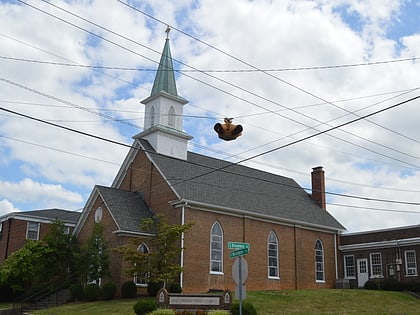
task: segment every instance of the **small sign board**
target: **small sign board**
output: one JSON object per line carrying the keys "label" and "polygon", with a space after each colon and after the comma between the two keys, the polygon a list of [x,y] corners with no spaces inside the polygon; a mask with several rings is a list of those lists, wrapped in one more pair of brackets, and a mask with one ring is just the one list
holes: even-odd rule
{"label": "small sign board", "polygon": [[235,242],[228,242],[228,249],[249,249],[250,247],[249,243]]}
{"label": "small sign board", "polygon": [[229,257],[232,258],[239,256],[241,256],[245,255],[249,253],[249,249],[247,248],[242,248],[244,249],[239,249],[234,251],[229,254]]}

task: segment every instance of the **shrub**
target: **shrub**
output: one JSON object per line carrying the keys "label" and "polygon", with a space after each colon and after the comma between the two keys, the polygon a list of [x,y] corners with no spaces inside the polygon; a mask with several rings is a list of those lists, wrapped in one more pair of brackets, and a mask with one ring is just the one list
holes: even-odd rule
{"label": "shrub", "polygon": [[117,289],[116,284],[112,282],[108,282],[104,284],[101,289],[100,294],[101,297],[106,300],[110,300],[113,299],[116,293]]}
{"label": "shrub", "polygon": [[387,279],[382,281],[382,288],[383,290],[392,291],[403,291],[404,289],[404,284],[400,282],[395,279]]}
{"label": "shrub", "polygon": [[147,299],[142,299],[133,306],[134,312],[138,315],[145,315],[157,309],[157,304],[155,300]]}
{"label": "shrub", "polygon": [[[256,309],[255,308],[250,302],[244,301],[242,303],[242,315],[257,315]],[[239,302],[234,302],[231,307],[231,314],[234,315],[239,315],[240,313],[240,306]]]}
{"label": "shrub", "polygon": [[155,297],[160,289],[163,287],[163,282],[159,282],[151,281],[148,284],[148,289],[147,287],[148,293],[148,295],[152,297]]}
{"label": "shrub", "polygon": [[379,279],[376,279],[372,280],[368,280],[364,285],[364,289],[369,290],[380,290],[382,286],[381,285],[381,280]]}
{"label": "shrub", "polygon": [[225,310],[212,310],[208,312],[207,315],[229,315],[230,313],[229,311]]}
{"label": "shrub", "polygon": [[74,284],[70,286],[71,300],[74,301],[80,301],[84,299],[84,287],[80,284]]}
{"label": "shrub", "polygon": [[127,281],[123,283],[121,289],[121,297],[124,298],[132,298],[136,297],[137,293],[137,288],[134,282],[132,281]]}
{"label": "shrub", "polygon": [[98,285],[96,284],[88,284],[85,288],[85,299],[88,301],[94,301],[98,299],[99,297],[100,289]]}
{"label": "shrub", "polygon": [[158,309],[153,311],[152,312],[148,314],[151,315],[175,315],[175,314],[174,310],[170,309]]}
{"label": "shrub", "polygon": [[[181,283],[175,282],[173,283],[171,283],[169,287],[169,292],[172,293],[182,293],[182,288],[180,284]],[[157,295],[157,292],[156,293]]]}

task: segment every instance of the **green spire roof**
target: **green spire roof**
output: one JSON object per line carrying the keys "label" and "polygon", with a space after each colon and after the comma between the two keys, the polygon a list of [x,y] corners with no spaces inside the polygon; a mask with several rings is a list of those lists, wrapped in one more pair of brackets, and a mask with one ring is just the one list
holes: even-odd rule
{"label": "green spire roof", "polygon": [[167,37],[164,47],[155,79],[152,90],[151,95],[152,96],[156,95],[162,91],[166,92],[171,95],[177,96],[177,91],[175,82],[175,78],[172,60],[170,48],[169,44],[169,40]]}

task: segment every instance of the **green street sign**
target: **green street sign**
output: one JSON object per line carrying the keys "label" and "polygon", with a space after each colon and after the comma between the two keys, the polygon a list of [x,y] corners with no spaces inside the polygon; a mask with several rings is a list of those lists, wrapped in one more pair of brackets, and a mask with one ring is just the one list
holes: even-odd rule
{"label": "green street sign", "polygon": [[239,249],[234,251],[229,254],[229,257],[232,258],[239,256],[241,256],[245,255],[249,253],[249,249],[247,248],[242,248],[244,249]]}
{"label": "green street sign", "polygon": [[249,243],[233,242],[228,242],[228,249],[249,249],[250,247]]}

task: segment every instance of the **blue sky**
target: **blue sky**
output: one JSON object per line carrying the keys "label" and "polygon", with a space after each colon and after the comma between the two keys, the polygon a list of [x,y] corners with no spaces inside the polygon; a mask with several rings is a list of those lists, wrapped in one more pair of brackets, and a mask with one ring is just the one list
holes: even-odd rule
{"label": "blue sky", "polygon": [[[420,223],[420,154],[420,138],[418,134],[418,100],[390,109],[361,121],[289,146],[292,142],[417,96],[420,90],[420,1],[327,1],[229,1],[220,9],[219,1],[130,1],[139,12],[117,1],[51,1],[54,6],[42,1],[26,1],[39,11],[19,1],[0,1],[0,107],[129,145],[134,135],[143,130],[144,106],[139,102],[148,97],[166,36],[166,24],[171,26],[170,41],[177,77],[177,92],[190,102],[185,106],[184,129],[194,137],[189,144],[189,150],[236,162],[284,145],[284,148],[248,161],[246,165],[294,178],[303,187],[310,188],[310,173],[313,166],[324,165],[327,179],[327,191],[345,196],[328,195],[328,209],[350,232]],[[0,216],[10,212],[57,207],[76,211],[82,209],[94,185],[110,185],[127,152],[127,148],[40,123],[0,110]],[[244,125],[244,133],[237,141],[226,143],[219,140],[211,127],[227,116]]]}

